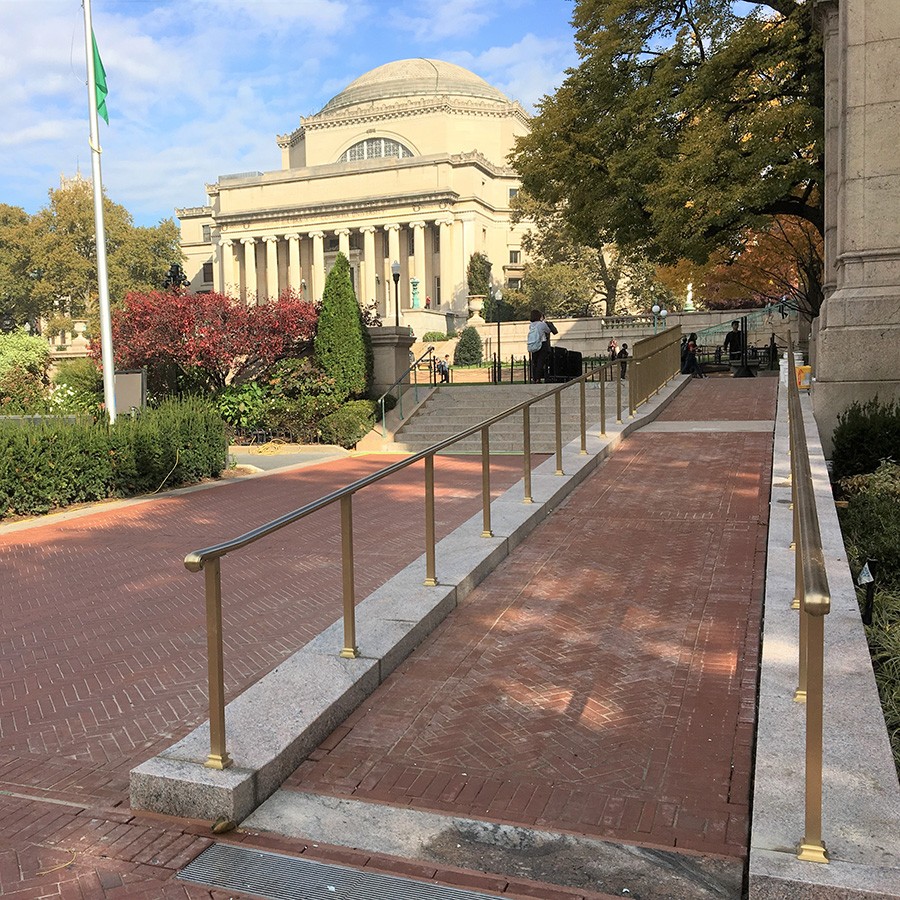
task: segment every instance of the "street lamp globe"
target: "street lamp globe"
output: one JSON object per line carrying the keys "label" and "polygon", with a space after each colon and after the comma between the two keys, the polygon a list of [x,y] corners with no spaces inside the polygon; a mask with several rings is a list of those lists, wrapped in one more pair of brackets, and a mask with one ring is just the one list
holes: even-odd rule
{"label": "street lamp globe", "polygon": [[652,312],[654,316],[660,314],[661,310],[661,306],[657,303],[652,306],[651,311]]}

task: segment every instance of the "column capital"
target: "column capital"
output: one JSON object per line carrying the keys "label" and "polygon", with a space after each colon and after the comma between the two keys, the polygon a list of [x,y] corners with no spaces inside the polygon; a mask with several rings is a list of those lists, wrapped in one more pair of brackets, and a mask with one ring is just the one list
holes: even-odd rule
{"label": "column capital", "polygon": [[414,221],[409,223],[409,227],[416,229],[425,228],[427,224],[423,219],[418,221]]}
{"label": "column capital", "polygon": [[452,217],[450,218],[435,219],[435,224],[439,226],[444,226],[451,227],[454,223],[455,220]]}
{"label": "column capital", "polygon": [[253,237],[246,237],[240,239],[241,244],[246,245],[254,245],[257,239]]}
{"label": "column capital", "polygon": [[320,230],[312,231],[308,232],[308,237],[316,239],[324,239],[325,233],[326,232]]}
{"label": "column capital", "polygon": [[374,234],[376,231],[376,227],[371,225],[361,226],[358,230],[363,234]]}
{"label": "column capital", "polygon": [[262,238],[262,240],[267,243],[274,243],[279,240],[278,236],[272,235],[267,235]]}
{"label": "column capital", "polygon": [[289,233],[284,235],[284,238],[289,241],[298,241],[301,239],[301,235],[298,233]]}
{"label": "column capital", "polygon": [[334,230],[335,235],[339,236],[343,235],[346,236],[351,234],[351,228],[342,227]]}
{"label": "column capital", "polygon": [[225,238],[220,240],[220,246],[227,247],[232,247],[235,243],[234,239],[229,238]]}
{"label": "column capital", "polygon": [[394,231],[399,232],[401,225],[398,223],[388,223],[383,226],[385,231],[388,232]]}

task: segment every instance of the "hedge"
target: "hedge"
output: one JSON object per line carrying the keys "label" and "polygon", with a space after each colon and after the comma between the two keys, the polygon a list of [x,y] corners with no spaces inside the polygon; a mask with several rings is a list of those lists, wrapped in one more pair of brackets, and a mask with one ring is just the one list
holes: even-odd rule
{"label": "hedge", "polygon": [[0,420],[0,518],[16,515],[35,515],[72,504],[145,493],[199,481],[205,477],[217,477],[226,465],[227,453],[225,425],[211,406],[198,400],[168,400],[155,409],[148,410],[133,419],[122,416],[114,425],[81,421],[73,423],[49,419],[17,423]]}

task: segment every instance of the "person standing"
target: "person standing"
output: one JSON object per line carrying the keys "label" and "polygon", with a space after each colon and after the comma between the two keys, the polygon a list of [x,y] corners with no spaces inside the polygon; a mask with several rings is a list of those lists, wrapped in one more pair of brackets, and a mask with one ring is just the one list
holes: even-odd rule
{"label": "person standing", "polygon": [[742,358],[743,342],[743,336],[740,330],[740,321],[735,319],[732,323],[732,330],[726,334],[724,341],[724,351],[728,356],[731,364],[740,364]]}
{"label": "person standing", "polygon": [[628,344],[624,341],[617,354],[617,359],[621,360],[621,379],[627,379],[627,368],[629,355],[628,350]]}
{"label": "person standing", "polygon": [[527,340],[527,348],[531,356],[531,383],[538,383],[544,380],[548,354],[550,346],[549,341],[550,335],[559,333],[556,328],[551,322],[546,321],[543,312],[534,308],[531,312],[529,330]]}

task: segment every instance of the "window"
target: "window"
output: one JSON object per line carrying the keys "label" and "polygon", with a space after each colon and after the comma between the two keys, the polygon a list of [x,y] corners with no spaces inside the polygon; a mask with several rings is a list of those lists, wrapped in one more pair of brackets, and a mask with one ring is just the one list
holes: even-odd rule
{"label": "window", "polygon": [[213,262],[205,262],[202,267],[202,279],[203,283],[208,284],[213,282]]}
{"label": "window", "polygon": [[205,242],[209,242],[211,239],[211,226],[207,224],[202,226],[202,240]]}
{"label": "window", "polygon": [[440,277],[435,276],[434,279],[434,306],[441,306],[441,286]]}
{"label": "window", "polygon": [[518,278],[512,278],[507,280],[507,285],[510,290],[520,291],[522,284],[522,280]]}
{"label": "window", "polygon": [[436,254],[440,253],[440,229],[436,227],[432,229],[432,252]]}
{"label": "window", "polygon": [[407,231],[407,256],[414,256],[415,248],[414,229],[410,228]]}
{"label": "window", "polygon": [[399,158],[413,157],[412,151],[397,141],[387,138],[371,138],[356,143],[343,153],[340,158],[339,162],[349,162],[369,159],[388,158],[394,157]]}
{"label": "window", "polygon": [[508,192],[509,199],[511,200],[517,197],[519,189],[517,188],[510,188]]}
{"label": "window", "polygon": [[324,247],[325,252],[337,252],[339,249],[339,238],[335,236],[329,236],[325,238]]}
{"label": "window", "polygon": [[519,265],[521,262],[521,250],[509,250],[509,263],[512,265]]}

